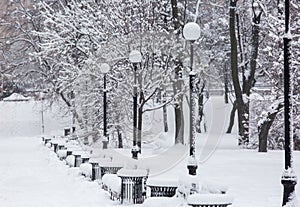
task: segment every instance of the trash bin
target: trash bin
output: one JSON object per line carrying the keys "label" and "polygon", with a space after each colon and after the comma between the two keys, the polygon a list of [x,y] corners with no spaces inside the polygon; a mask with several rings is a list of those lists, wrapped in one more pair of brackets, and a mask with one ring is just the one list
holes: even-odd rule
{"label": "trash bin", "polygon": [[92,181],[97,180],[100,178],[100,170],[99,163],[95,161],[90,161],[90,163],[92,166],[92,174],[91,179]]}

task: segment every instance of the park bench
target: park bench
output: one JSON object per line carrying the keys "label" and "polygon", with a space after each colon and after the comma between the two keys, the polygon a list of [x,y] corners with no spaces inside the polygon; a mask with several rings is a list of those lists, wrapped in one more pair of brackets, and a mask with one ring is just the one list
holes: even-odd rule
{"label": "park bench", "polygon": [[121,198],[121,179],[115,174],[105,174],[102,178],[102,188],[106,191],[108,191],[110,195],[110,199],[113,200],[120,200]]}

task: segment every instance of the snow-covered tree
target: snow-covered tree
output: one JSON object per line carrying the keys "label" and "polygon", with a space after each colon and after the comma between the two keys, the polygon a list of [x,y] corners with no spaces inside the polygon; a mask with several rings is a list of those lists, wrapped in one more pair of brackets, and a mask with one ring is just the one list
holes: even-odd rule
{"label": "snow-covered tree", "polygon": [[[262,70],[261,73],[266,80],[272,85],[272,93],[270,97],[271,107],[263,111],[262,112],[261,119],[259,123],[259,151],[267,151],[267,148],[274,149],[282,149],[284,145],[283,124],[283,88],[283,42],[282,37],[284,33],[284,18],[283,16],[284,12],[283,1],[272,1],[268,8],[269,20],[267,26],[268,35],[265,36],[266,41],[264,41],[263,57],[268,61],[264,61],[265,66]],[[299,138],[298,134],[299,128],[297,122],[299,115],[299,107],[298,101],[299,99],[297,95],[299,92],[299,73],[297,69],[299,66],[298,54],[299,42],[299,38],[296,34],[300,32],[298,31],[299,25],[299,15],[297,11],[299,7],[291,2],[291,33],[293,34],[293,38],[291,50],[292,54],[292,69],[294,76],[294,110],[293,108],[294,116],[294,135],[295,149],[300,149],[299,144]]]}
{"label": "snow-covered tree", "polygon": [[[37,43],[39,41],[37,37],[33,35],[33,31],[38,31],[40,28],[40,21],[38,12],[30,1],[26,0],[19,0],[7,1],[5,0],[0,3],[1,11],[0,15],[1,20],[0,25],[1,36],[0,43],[0,63],[1,67],[0,75],[4,88],[8,88],[8,83],[11,83],[9,91],[5,96],[10,95],[11,92],[24,92],[25,88],[32,88],[41,83],[38,78],[37,74],[29,74],[29,72],[38,68],[38,65],[35,59],[29,56],[30,53],[38,50]],[[7,81],[12,80],[14,81]]]}
{"label": "snow-covered tree", "polygon": [[229,5],[230,9],[230,30],[231,52],[231,61],[232,79],[235,92],[236,104],[238,117],[239,135],[239,145],[248,145],[249,141],[249,97],[251,93],[251,90],[255,83],[255,75],[258,66],[257,64],[260,40],[261,38],[261,22],[264,9],[262,2],[253,0],[251,1],[242,1],[232,0]]}

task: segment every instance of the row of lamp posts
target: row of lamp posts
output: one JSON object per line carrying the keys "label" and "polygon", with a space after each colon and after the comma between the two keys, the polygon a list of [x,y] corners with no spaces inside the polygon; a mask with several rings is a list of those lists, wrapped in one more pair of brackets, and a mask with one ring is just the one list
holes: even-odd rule
{"label": "row of lamp posts", "polygon": [[[189,91],[190,103],[190,110],[189,114],[190,120],[190,133],[189,137],[190,149],[190,160],[193,160],[188,165],[189,174],[196,175],[197,165],[195,158],[195,118],[194,107],[195,103],[194,100],[193,95],[195,88],[195,74],[196,74],[193,70],[193,44],[200,36],[200,28],[198,24],[194,22],[189,22],[184,26],[183,31],[183,35],[186,40],[190,42],[190,66],[189,81],[189,85],[190,93]],[[132,50],[129,55],[129,60],[133,65],[134,75],[133,98],[133,146],[131,151],[133,159],[137,159],[140,151],[141,145],[141,140],[137,140],[137,109],[138,105],[137,100],[137,72],[138,66],[142,60],[142,56],[139,50]],[[103,134],[104,138],[103,143],[103,148],[107,148],[108,137],[107,136],[107,121],[106,116],[107,112],[106,93],[106,73],[109,72],[110,68],[108,64],[105,63],[100,66],[101,71],[104,75],[103,103]]]}
{"label": "row of lamp posts", "polygon": [[[133,143],[132,154],[132,158],[137,159],[137,155],[140,151],[141,145],[141,140],[137,140],[137,72],[138,66],[141,62],[142,61],[142,57],[141,53],[137,50],[133,50],[129,55],[129,60],[133,65],[134,73],[134,77],[133,98]],[[107,97],[106,78],[106,74],[110,71],[110,66],[106,63],[104,63],[100,65],[100,72],[104,75],[103,86],[103,149],[106,149],[109,139],[107,133]]]}

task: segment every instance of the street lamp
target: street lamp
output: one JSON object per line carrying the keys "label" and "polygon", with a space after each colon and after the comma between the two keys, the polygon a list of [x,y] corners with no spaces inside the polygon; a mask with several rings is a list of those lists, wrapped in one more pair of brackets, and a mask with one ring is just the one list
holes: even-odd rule
{"label": "street lamp", "polygon": [[142,60],[142,56],[140,52],[138,50],[134,50],[130,52],[129,57],[129,61],[133,64],[134,70],[134,78],[133,97],[133,140],[132,157],[133,159],[137,159],[138,158],[137,155],[139,151],[139,147],[137,145],[137,80],[136,73],[138,66],[138,64],[140,64]]}
{"label": "street lamp", "polygon": [[293,102],[293,76],[290,70],[291,57],[291,53],[290,49],[292,38],[290,32],[290,14],[289,10],[290,0],[285,0],[285,34],[283,39],[284,41],[284,126],[285,130],[284,134],[285,138],[285,167],[284,172],[281,179],[281,184],[282,182],[284,188],[283,197],[283,201],[282,206],[290,206],[286,204],[293,200],[294,200],[296,195],[295,190],[295,186],[297,183],[297,178],[293,170],[292,162],[293,140],[293,126],[291,120],[293,120],[292,114]]}
{"label": "street lamp", "polygon": [[200,36],[200,28],[198,24],[194,22],[189,22],[184,26],[183,31],[183,35],[186,40],[190,42],[190,67],[189,80],[189,84],[190,92],[189,90],[190,104],[189,118],[190,120],[189,138],[190,148],[190,157],[187,166],[190,175],[196,175],[197,165],[197,163],[195,159],[195,130],[196,132],[195,125],[195,117],[194,108],[195,102],[193,96],[194,91],[195,77],[196,73],[193,70],[193,44]]}
{"label": "street lamp", "polygon": [[103,143],[103,149],[106,149],[107,147],[108,142],[107,129],[107,99],[106,82],[106,74],[109,72],[110,68],[110,66],[106,63],[104,63],[100,65],[100,72],[104,75],[103,92],[103,138],[104,136]]}
{"label": "street lamp", "polygon": [[45,92],[43,91],[40,95],[41,97],[40,101],[41,99],[41,120],[42,124],[41,122],[42,126],[42,134],[44,135],[45,130],[44,119],[44,102],[45,96],[44,98],[45,93],[44,95]]}

